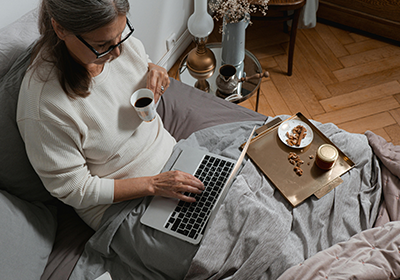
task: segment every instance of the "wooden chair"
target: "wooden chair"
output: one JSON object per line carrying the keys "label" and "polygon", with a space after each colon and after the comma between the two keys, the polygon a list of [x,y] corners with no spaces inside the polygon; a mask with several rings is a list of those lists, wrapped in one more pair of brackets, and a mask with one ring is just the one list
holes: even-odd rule
{"label": "wooden chair", "polygon": [[[298,25],[299,18],[301,10],[305,4],[307,0],[270,0],[268,3],[268,8],[267,15],[263,16],[259,14],[252,15],[252,19],[260,20],[273,21],[282,21],[284,24],[284,28],[287,32],[287,21],[292,20],[290,35],[289,49],[288,58],[288,66],[287,75],[291,76],[293,67],[293,56]],[[277,12],[272,15],[269,15],[270,12]]]}

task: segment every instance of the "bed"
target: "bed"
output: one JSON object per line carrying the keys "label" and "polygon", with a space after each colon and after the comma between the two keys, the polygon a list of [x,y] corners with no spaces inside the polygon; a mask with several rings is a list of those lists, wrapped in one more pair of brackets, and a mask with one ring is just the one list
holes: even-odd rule
{"label": "bed", "polygon": [[[288,203],[250,160],[246,161],[213,225],[188,264],[188,273],[179,277],[189,279],[330,279],[395,279],[400,277],[400,236],[399,205],[400,147],[396,147],[369,131],[365,135],[348,133],[331,124],[312,122],[356,163],[356,167],[344,175],[342,184],[319,200],[313,196],[294,209]],[[128,244],[118,236],[122,223],[116,221],[137,207],[133,201],[120,204],[107,213],[106,221],[97,233],[85,225],[70,207],[52,198],[44,188],[26,156],[24,147],[15,122],[15,114],[19,85],[30,58],[30,46],[38,36],[36,25],[38,11],[34,10],[0,31],[0,121],[2,132],[0,136],[0,225],[0,279],[95,279],[109,270],[114,279],[135,279],[134,267],[141,269],[141,260],[131,263],[121,260],[124,253],[116,254],[118,249]],[[237,148],[254,125],[259,127],[274,119],[257,113],[200,91],[171,78],[171,85],[158,106],[158,111],[166,127],[179,142],[175,151],[187,146],[204,148],[233,158],[241,151]],[[160,273],[158,279],[179,279]],[[157,255],[151,253],[147,257],[152,261]],[[289,116],[278,116],[283,120]]]}

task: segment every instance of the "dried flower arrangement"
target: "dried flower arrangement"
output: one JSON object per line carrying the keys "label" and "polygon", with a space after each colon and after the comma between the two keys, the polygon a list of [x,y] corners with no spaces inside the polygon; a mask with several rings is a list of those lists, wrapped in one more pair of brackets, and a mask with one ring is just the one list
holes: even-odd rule
{"label": "dried flower arrangement", "polygon": [[225,18],[228,22],[232,23],[241,21],[243,19],[250,21],[250,13],[260,11],[264,15],[266,15],[269,0],[211,0],[209,4],[209,8],[214,14],[213,18],[217,20]]}

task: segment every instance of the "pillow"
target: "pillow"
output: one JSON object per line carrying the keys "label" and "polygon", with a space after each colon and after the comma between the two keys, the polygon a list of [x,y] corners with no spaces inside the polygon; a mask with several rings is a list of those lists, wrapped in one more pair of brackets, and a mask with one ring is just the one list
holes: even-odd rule
{"label": "pillow", "polygon": [[38,24],[38,9],[34,9],[26,14],[16,21],[1,29],[0,30],[0,77],[3,77],[8,71],[11,67],[15,61],[27,47],[39,37]]}
{"label": "pillow", "polygon": [[30,203],[17,198],[0,189],[0,276],[1,279],[28,279],[40,279],[43,272],[52,249],[57,227],[55,217],[48,208],[45,207],[43,203]]}
{"label": "pillow", "polygon": [[20,86],[25,72],[30,62],[31,46],[25,50],[8,72],[0,81],[0,128],[2,132],[0,135],[0,189],[5,191],[27,201],[38,201],[45,202],[51,200],[52,198],[48,191],[44,187],[41,181],[31,165],[27,157],[24,143],[20,135],[16,122],[16,110]]}

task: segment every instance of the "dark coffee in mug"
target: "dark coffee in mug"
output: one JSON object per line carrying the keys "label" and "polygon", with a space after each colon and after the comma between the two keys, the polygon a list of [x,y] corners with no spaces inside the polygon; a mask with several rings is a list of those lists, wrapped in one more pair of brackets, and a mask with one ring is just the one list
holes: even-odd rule
{"label": "dark coffee in mug", "polygon": [[140,108],[142,108],[148,106],[152,101],[152,99],[148,97],[141,97],[143,98],[139,98],[135,103],[135,107]]}

